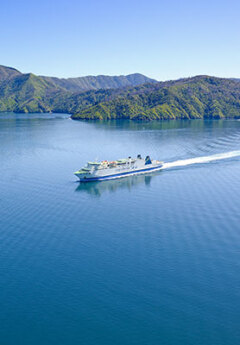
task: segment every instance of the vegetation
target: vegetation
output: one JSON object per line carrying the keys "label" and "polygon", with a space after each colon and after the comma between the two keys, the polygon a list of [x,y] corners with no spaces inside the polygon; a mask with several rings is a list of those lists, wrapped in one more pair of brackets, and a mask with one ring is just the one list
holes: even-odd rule
{"label": "vegetation", "polygon": [[[26,112],[63,112],[72,114],[73,119],[121,119],[144,120],[169,119],[222,118],[240,118],[240,80],[218,78],[206,76],[201,76],[173,81],[143,84],[136,86],[137,79],[131,75],[133,79],[131,83],[135,86],[108,89],[91,90],[79,92],[70,91],[71,87],[56,82],[56,78],[40,77],[33,74],[23,74],[16,70],[0,66],[0,111]],[[143,80],[138,74],[139,81]],[[64,83],[69,80],[65,78]]]}
{"label": "vegetation", "polygon": [[92,77],[94,76],[76,78],[62,79],[50,77],[43,77],[37,76],[31,73],[27,74],[23,74],[16,70],[10,67],[0,66],[0,112],[8,111],[19,112],[61,112],[74,113],[82,111],[85,108],[106,100],[111,99],[111,95],[118,94],[122,87],[141,84],[148,81],[157,82],[140,74],[133,74],[126,76],[118,76],[114,77],[106,76],[102,76]]}
{"label": "vegetation", "polygon": [[134,88],[124,90],[118,95],[111,100],[100,102],[93,106],[86,108],[80,112],[71,117],[75,119],[118,119],[147,120],[172,119],[181,119],[212,118],[216,119],[223,118],[240,118],[240,83],[236,81],[228,79],[224,79],[206,76],[197,76],[197,77],[161,83],[144,85]]}
{"label": "vegetation", "polygon": [[61,78],[47,77],[41,77],[46,80],[54,83],[58,86],[72,92],[79,92],[88,90],[109,89],[116,89],[130,86],[134,86],[146,83],[153,83],[158,82],[155,80],[138,73],[134,73],[136,74],[132,74],[125,76],[107,76],[103,75],[95,76],[90,76],[75,78],[59,79]]}

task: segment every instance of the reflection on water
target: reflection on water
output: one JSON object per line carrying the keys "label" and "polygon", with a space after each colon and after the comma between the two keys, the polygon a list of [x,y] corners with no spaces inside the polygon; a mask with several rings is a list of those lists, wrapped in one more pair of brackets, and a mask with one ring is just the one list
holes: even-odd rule
{"label": "reflection on water", "polygon": [[78,192],[85,192],[96,196],[100,196],[105,192],[114,192],[118,190],[119,189],[126,189],[130,190],[140,184],[145,184],[145,186],[150,186],[151,182],[151,178],[152,179],[154,175],[160,174],[160,172],[156,172],[149,174],[145,175],[141,175],[129,176],[118,179],[102,181],[96,181],[83,183],[79,182],[79,186],[77,187],[75,191]]}
{"label": "reflection on water", "polygon": [[[62,344],[113,345],[153,345],[160,344],[229,345],[238,344],[240,339],[239,316],[240,303],[239,294],[240,279],[239,270],[240,216],[239,211],[240,189],[240,121],[170,121],[143,123],[124,121],[99,122],[66,120],[43,114],[0,114],[0,295],[1,345],[49,345]],[[73,173],[91,159],[108,160],[139,154],[151,156],[167,163],[161,172],[132,176],[116,180],[78,184]]]}
{"label": "reflection on water", "polygon": [[15,122],[19,120],[26,120],[24,121],[30,122],[33,120],[38,120],[42,119],[45,120],[64,119],[70,118],[70,114],[62,113],[19,113],[7,112],[3,112],[5,113],[0,113],[0,120],[8,120],[9,124],[11,122]]}
{"label": "reflection on water", "polygon": [[228,121],[224,120],[216,120],[218,121],[210,120],[197,119],[193,120],[175,120],[153,121],[141,121],[119,120],[102,120],[86,121],[92,124],[98,128],[104,128],[104,130],[127,130],[131,131],[148,130],[170,130],[185,129],[187,128],[193,130],[195,129],[199,131],[209,127],[214,129],[219,128],[223,128],[228,127],[231,120]]}

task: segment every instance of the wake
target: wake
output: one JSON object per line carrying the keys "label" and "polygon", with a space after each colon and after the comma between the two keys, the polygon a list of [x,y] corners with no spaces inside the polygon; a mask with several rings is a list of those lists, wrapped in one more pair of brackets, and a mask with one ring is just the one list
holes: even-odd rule
{"label": "wake", "polygon": [[169,168],[185,166],[195,164],[201,164],[208,163],[214,161],[220,160],[227,159],[240,156],[240,151],[232,151],[230,152],[212,155],[210,156],[198,157],[189,159],[174,161],[175,162],[165,163],[163,164],[162,169],[169,169]]}

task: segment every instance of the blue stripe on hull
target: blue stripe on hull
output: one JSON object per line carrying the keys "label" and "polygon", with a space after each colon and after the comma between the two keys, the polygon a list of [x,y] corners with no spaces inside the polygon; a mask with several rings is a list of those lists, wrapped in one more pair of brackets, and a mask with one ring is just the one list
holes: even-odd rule
{"label": "blue stripe on hull", "polygon": [[123,176],[138,174],[138,173],[152,171],[160,169],[163,166],[161,165],[156,167],[144,169],[127,172],[124,173],[111,175],[99,177],[87,178],[80,179],[81,182],[84,182],[97,181],[111,179],[119,177],[125,177]]}

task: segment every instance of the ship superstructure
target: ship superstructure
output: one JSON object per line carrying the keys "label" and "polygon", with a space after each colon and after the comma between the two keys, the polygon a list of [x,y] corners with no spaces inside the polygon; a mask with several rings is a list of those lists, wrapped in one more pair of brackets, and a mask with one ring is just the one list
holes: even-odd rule
{"label": "ship superstructure", "polygon": [[148,156],[144,159],[139,155],[135,158],[129,157],[125,159],[119,159],[115,161],[110,161],[92,162],[88,162],[87,165],[74,173],[82,182],[97,181],[118,178],[124,177],[130,175],[146,173],[161,169],[163,162],[156,160],[151,160],[150,156]]}

